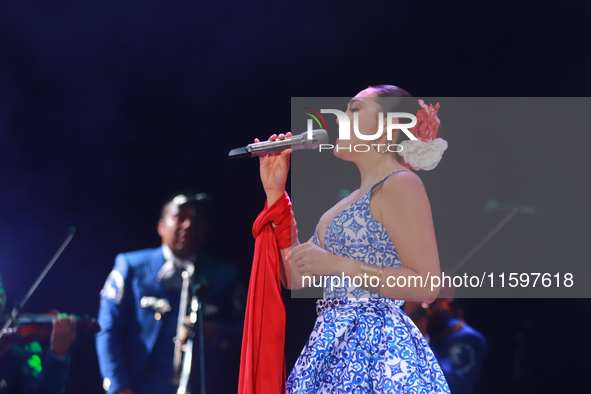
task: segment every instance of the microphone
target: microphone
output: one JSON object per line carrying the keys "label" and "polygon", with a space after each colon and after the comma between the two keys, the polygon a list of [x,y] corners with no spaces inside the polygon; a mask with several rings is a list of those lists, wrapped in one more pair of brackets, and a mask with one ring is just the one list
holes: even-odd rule
{"label": "microphone", "polygon": [[537,208],[533,206],[522,205],[511,203],[500,202],[497,200],[491,199],[486,201],[485,206],[485,211],[490,214],[499,211],[504,211],[516,209],[518,210],[518,212],[529,214],[533,214],[537,212]]}
{"label": "microphone", "polygon": [[[283,140],[267,141],[249,144],[245,147],[233,149],[229,153],[229,158],[253,157],[282,151],[286,149],[299,150],[305,149],[307,150],[316,149],[319,144],[326,144],[328,141],[328,135],[326,130],[320,129],[307,131],[299,135],[286,138]],[[311,134],[311,139],[307,138],[309,133]]]}

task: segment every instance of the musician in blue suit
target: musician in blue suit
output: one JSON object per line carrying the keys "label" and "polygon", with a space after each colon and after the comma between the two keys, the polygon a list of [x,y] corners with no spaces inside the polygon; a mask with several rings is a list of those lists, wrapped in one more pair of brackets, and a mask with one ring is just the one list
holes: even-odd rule
{"label": "musician in blue suit", "polygon": [[[177,334],[182,278],[183,270],[193,275],[195,281],[215,281],[217,293],[232,296],[238,280],[238,271],[230,264],[225,264],[200,255],[198,260],[196,235],[204,225],[201,219],[202,209],[180,194],[164,206],[157,228],[162,241],[162,247],[120,254],[116,258],[115,265],[101,292],[101,303],[98,320],[102,330],[96,337],[97,350],[104,388],[108,394],[176,394],[179,383],[174,381],[173,359],[175,347],[173,339]],[[222,319],[218,309],[228,309],[219,299],[204,300],[205,321],[208,322],[208,309],[213,317],[206,326],[207,339],[211,342],[223,335],[224,329],[235,332],[239,324],[232,325],[231,319]],[[211,365],[216,364],[213,354]]]}

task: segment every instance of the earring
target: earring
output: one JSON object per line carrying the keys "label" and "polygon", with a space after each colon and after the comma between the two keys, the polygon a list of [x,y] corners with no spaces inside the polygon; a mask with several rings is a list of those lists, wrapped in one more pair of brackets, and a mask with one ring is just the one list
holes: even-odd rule
{"label": "earring", "polygon": [[388,150],[391,145],[389,141],[387,141],[388,143],[387,147],[384,151],[380,151],[378,147],[380,145],[386,145],[384,144],[377,144],[377,142],[381,137],[377,139],[376,139],[372,145],[376,151],[377,152],[382,154],[387,153],[390,151]]}

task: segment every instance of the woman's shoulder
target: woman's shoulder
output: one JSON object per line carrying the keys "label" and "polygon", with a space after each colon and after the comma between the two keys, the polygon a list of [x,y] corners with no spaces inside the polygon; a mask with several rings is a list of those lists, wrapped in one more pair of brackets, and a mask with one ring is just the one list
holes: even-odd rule
{"label": "woman's shoulder", "polygon": [[391,175],[378,187],[373,191],[371,202],[377,209],[375,213],[377,217],[381,217],[383,212],[394,209],[395,210],[402,206],[408,207],[415,204],[423,205],[426,202],[428,202],[426,191],[422,182],[416,174],[410,171],[400,171]]}
{"label": "woman's shoulder", "polygon": [[425,191],[424,185],[419,176],[413,172],[406,170],[402,170],[394,173],[387,177],[382,184],[381,188],[385,194],[415,193],[417,192],[424,193]]}
{"label": "woman's shoulder", "polygon": [[416,218],[420,212],[430,212],[430,206],[426,191],[422,181],[417,175],[409,171],[401,171],[392,175],[382,183],[381,187],[377,188],[372,195],[370,206],[371,212],[374,218],[379,222],[385,225],[388,222],[398,222],[401,217],[409,217]]}

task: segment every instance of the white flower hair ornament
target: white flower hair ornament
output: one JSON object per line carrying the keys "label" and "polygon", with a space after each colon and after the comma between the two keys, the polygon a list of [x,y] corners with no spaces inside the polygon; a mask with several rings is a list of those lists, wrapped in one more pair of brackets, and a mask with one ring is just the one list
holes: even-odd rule
{"label": "white flower hair ornament", "polygon": [[417,124],[409,130],[418,140],[404,140],[400,144],[404,148],[398,154],[402,157],[401,164],[408,168],[427,171],[434,169],[440,161],[444,152],[448,146],[447,141],[441,138],[436,138],[440,124],[440,119],[436,116],[440,106],[438,102],[434,107],[431,103],[428,107],[423,100],[417,100],[421,107],[416,116],[417,120]]}

